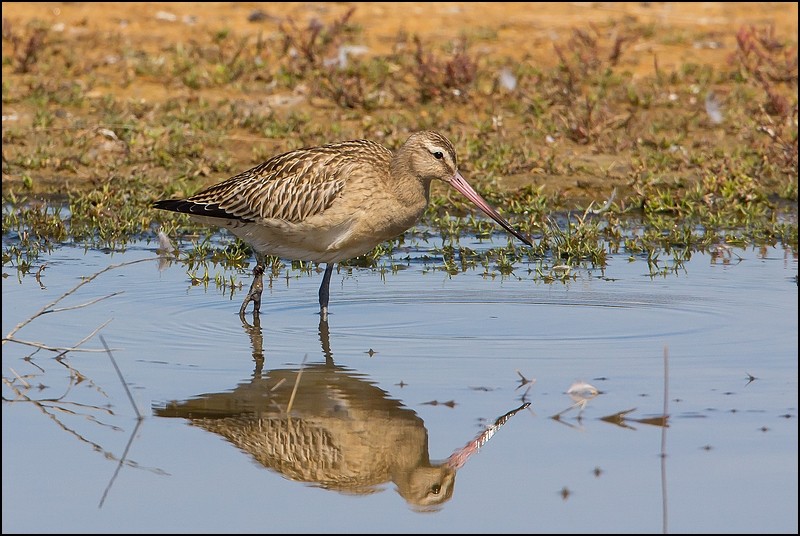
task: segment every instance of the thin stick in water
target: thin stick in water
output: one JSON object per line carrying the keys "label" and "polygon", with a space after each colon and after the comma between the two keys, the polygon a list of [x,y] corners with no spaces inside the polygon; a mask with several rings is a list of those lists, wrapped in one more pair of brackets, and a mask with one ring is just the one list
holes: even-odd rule
{"label": "thin stick in water", "polygon": [[119,377],[127,395],[131,403],[139,421],[143,420],[144,417],[142,415],[139,411],[120,369],[117,364],[110,349],[102,335],[99,336],[99,337],[108,354],[115,369]]}

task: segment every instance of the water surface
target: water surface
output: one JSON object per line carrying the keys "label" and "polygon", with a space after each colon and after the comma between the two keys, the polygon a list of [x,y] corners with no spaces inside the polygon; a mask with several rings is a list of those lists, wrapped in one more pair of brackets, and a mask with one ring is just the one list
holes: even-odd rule
{"label": "water surface", "polygon": [[[614,254],[604,272],[582,270],[568,283],[536,281],[523,269],[508,277],[484,277],[482,268],[453,276],[413,264],[395,273],[363,269],[333,273],[329,322],[320,324],[316,297],[321,274],[286,270],[265,291],[259,326],[237,316],[243,293],[190,284],[185,267],[147,261],[107,271],[57,305],[76,306],[116,292],[122,293],[77,309],[41,315],[14,336],[50,346],[72,347],[110,319],[101,330],[144,418],[140,423],[106,352],[70,353],[61,361],[51,352],[6,341],[3,347],[3,532],[603,532],[797,532],[798,475],[797,258],[778,248],[736,250],[731,263],[699,253],[673,274],[652,277],[645,262]],[[91,275],[113,264],[155,256],[154,246],[143,243],[113,254],[64,246],[45,257],[41,283],[7,269],[3,284],[3,334]],[[587,382],[600,392],[579,398],[566,393],[575,382]],[[103,350],[97,334],[80,347]]]}

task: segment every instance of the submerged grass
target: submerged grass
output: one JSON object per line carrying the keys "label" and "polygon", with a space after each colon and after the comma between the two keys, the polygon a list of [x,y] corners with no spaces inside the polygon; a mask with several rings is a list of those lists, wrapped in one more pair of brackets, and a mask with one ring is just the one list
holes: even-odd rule
{"label": "submerged grass", "polygon": [[[722,66],[685,63],[668,72],[654,61],[651,73],[634,76],[625,60],[639,53],[632,45],[641,39],[671,39],[658,27],[628,19],[574,28],[570,35],[554,43],[555,67],[474,52],[498,39],[497,31],[472,32],[453,42],[432,42],[419,35],[400,33],[388,54],[370,54],[354,45],[365,30],[352,22],[354,8],[339,16],[305,25],[286,18],[273,32],[250,37],[222,27],[186,43],[165,43],[156,49],[146,40],[124,40],[87,32],[79,39],[66,32],[57,33],[39,21],[3,20],[3,264],[23,275],[34,269],[38,256],[65,242],[119,251],[132,239],[154,239],[158,229],[188,245],[177,255],[193,282],[236,288],[239,284],[227,269],[246,270],[252,255],[243,243],[210,241],[213,230],[197,227],[183,217],[151,210],[153,199],[189,195],[281,151],[337,139],[369,137],[395,148],[412,131],[432,127],[449,135],[460,152],[462,171],[515,225],[535,239],[533,248],[523,248],[499,238],[493,223],[471,215],[464,200],[434,188],[431,205],[419,227],[344,265],[395,271],[409,261],[403,253],[427,241],[425,233],[439,234],[428,268],[454,273],[481,269],[486,276],[510,276],[523,270],[544,281],[566,280],[582,269],[605,268],[608,255],[622,252],[647,263],[653,276],[677,270],[695,251],[712,252],[725,245],[782,246],[797,254],[797,43],[766,28],[743,27],[735,34],[736,48]],[[156,85],[168,93],[163,99],[128,98],[129,90]],[[478,253],[464,244],[495,235],[493,246]],[[276,259],[271,266],[275,274],[288,267]]]}

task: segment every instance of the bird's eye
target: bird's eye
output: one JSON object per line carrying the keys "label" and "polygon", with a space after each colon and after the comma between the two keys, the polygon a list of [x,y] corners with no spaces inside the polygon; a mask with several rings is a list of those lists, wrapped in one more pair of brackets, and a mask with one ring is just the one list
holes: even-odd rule
{"label": "bird's eye", "polygon": [[[432,486],[430,490],[434,495],[438,495],[439,494],[441,489],[440,485],[436,484]],[[440,154],[442,153],[437,153]]]}
{"label": "bird's eye", "polygon": [[440,151],[437,151],[432,153],[434,157],[438,160],[444,159],[443,158],[444,154]]}

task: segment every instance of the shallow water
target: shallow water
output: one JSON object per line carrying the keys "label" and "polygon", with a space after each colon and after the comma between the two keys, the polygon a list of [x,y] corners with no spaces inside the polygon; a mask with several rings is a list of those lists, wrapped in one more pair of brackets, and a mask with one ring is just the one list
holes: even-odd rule
{"label": "shallow water", "polygon": [[[484,277],[481,269],[453,276],[413,265],[394,274],[362,269],[333,274],[329,322],[319,323],[317,292],[322,273],[285,272],[265,290],[260,326],[243,325],[237,315],[242,293],[190,285],[185,267],[147,261],[107,271],[57,305],[76,306],[118,291],[122,293],[83,307],[39,316],[14,336],[52,346],[72,347],[110,319],[101,331],[144,419],[140,421],[97,335],[81,346],[100,352],[71,353],[61,362],[51,352],[6,341],[3,347],[3,532],[628,532],[797,532],[798,472],[798,342],[797,259],[780,248],[735,250],[730,263],[698,253],[674,274],[651,277],[645,262],[613,254],[604,272],[579,270],[575,281],[544,284],[520,270],[512,277]],[[135,244],[124,253],[109,254],[65,246],[40,260],[48,264],[39,284],[32,275],[19,282],[10,268],[3,282],[3,334],[90,275],[110,265],[155,256],[153,245]],[[566,391],[582,380],[600,391],[580,398]]]}

